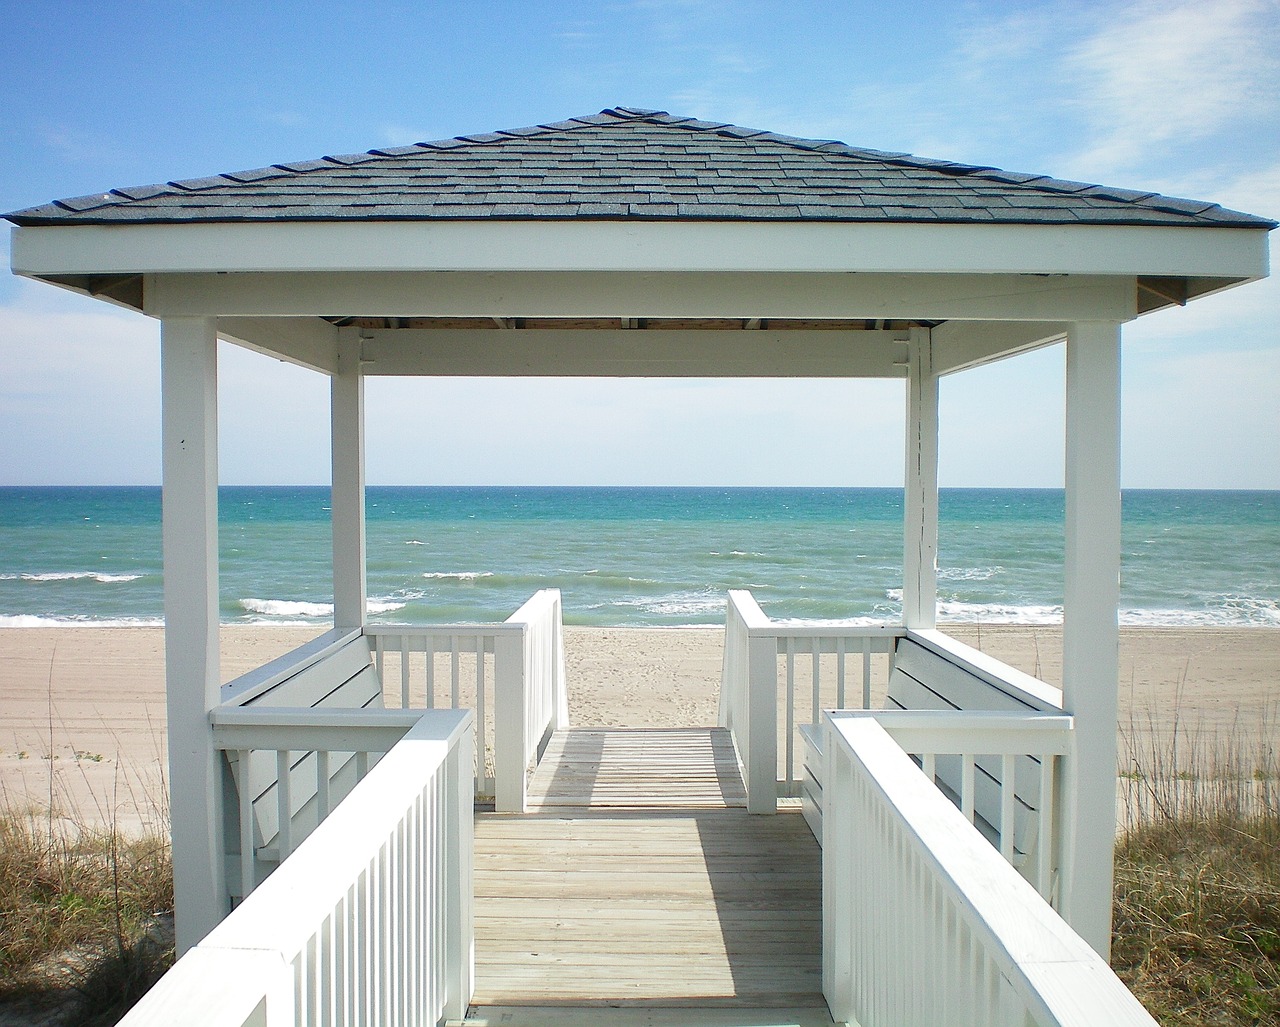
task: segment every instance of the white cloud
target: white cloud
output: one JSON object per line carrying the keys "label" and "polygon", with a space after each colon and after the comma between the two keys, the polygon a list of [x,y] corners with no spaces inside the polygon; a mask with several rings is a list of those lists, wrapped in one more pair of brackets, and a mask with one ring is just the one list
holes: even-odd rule
{"label": "white cloud", "polygon": [[1151,149],[1163,152],[1228,128],[1275,115],[1280,99],[1276,94],[1277,49],[1280,45],[1280,5],[1273,0],[1217,0],[1209,5],[1198,0],[1173,3],[1140,3],[1116,15],[1108,8],[1106,25],[1067,50],[1060,65],[1066,84],[1087,114],[1095,138],[1075,160],[1080,166],[1119,170],[1137,166],[1149,159]]}

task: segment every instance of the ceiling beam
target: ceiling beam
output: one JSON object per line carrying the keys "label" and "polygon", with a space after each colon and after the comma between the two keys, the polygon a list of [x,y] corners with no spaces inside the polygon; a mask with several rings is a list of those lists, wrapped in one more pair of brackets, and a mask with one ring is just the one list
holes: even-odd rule
{"label": "ceiling beam", "polygon": [[501,377],[762,377],[767,378],[906,377],[907,332],[819,330],[772,331],[698,330],[419,329],[362,330],[362,371],[367,375],[411,375]]}
{"label": "ceiling beam", "polygon": [[800,318],[1036,320],[1127,320],[1137,315],[1135,283],[1133,277],[946,274],[780,273],[442,272],[353,272],[345,273],[246,273],[146,275],[146,312],[155,316],[359,316],[618,317],[621,310],[634,317],[717,318]]}
{"label": "ceiling beam", "polygon": [[942,376],[1009,357],[1047,345],[1066,337],[1068,322],[992,322],[950,321],[932,328],[934,372]]}
{"label": "ceiling beam", "polygon": [[276,317],[224,317],[217,318],[217,329],[219,337],[257,352],[312,370],[331,375],[337,371],[337,344],[339,329],[322,319],[313,317],[286,318]]}

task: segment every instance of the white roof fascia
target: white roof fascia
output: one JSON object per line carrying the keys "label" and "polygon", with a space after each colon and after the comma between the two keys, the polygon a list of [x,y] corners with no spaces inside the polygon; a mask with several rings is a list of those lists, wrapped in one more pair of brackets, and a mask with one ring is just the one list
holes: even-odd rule
{"label": "white roof fascia", "polygon": [[13,229],[12,268],[27,276],[84,274],[246,271],[718,271],[1103,274],[1255,279],[1268,274],[1267,231],[1241,228],[768,222],[504,221],[304,222],[27,227]]}
{"label": "white roof fascia", "polygon": [[1123,276],[827,273],[516,272],[508,273],[445,272],[203,273],[145,275],[145,312],[157,317],[228,316],[546,317],[551,318],[617,317],[684,318],[840,318],[1070,321],[1075,320],[1128,321],[1137,315],[1136,279]]}

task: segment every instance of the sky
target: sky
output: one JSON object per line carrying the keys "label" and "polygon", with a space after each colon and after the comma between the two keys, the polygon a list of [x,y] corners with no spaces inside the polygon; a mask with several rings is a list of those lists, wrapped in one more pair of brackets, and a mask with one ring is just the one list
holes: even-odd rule
{"label": "sky", "polygon": [[[734,2],[727,0],[592,0],[386,3],[136,2],[119,6],[34,0],[0,12],[5,55],[0,64],[0,211],[121,187],[565,119],[614,106],[644,107],[800,136],[1191,197],[1280,220],[1280,0],[1166,0],[1158,3]],[[367,472],[371,484],[526,484],[901,485],[905,387],[899,382],[369,380]],[[0,484],[134,484],[160,481],[158,322],[53,287],[0,275]],[[1124,328],[1122,479],[1131,488],[1280,488],[1280,282],[1270,279],[1139,319]],[[940,482],[945,486],[1061,487],[1063,476],[1063,347],[1059,346],[942,380]],[[328,379],[224,344],[220,348],[220,478],[227,484],[328,483]]]}

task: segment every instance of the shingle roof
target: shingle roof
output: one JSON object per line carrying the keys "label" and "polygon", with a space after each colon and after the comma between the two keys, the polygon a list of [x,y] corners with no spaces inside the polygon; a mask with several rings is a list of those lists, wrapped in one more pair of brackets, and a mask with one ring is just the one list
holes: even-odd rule
{"label": "shingle roof", "polygon": [[457,219],[619,219],[1135,225],[1275,228],[1274,222],[1202,202],[848,146],[840,142],[805,139],[634,108],[612,108],[595,115],[550,124],[369,151],[66,199],[4,215],[18,225]]}

